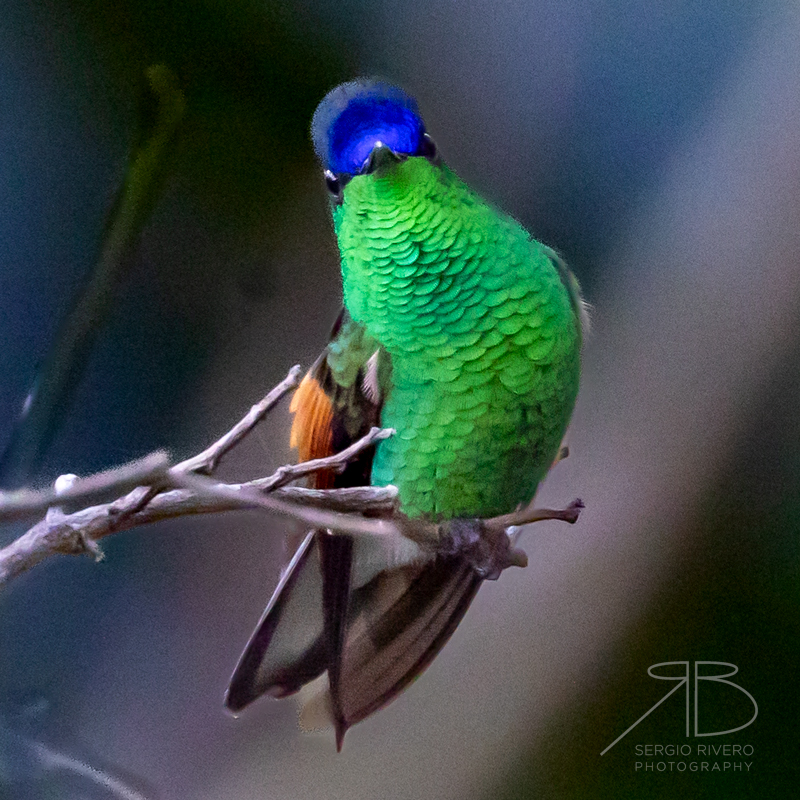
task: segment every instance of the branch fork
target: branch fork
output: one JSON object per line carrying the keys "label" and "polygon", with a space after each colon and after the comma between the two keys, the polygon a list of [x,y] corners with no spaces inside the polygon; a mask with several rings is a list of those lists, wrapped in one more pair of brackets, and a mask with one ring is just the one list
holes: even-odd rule
{"label": "branch fork", "polygon": [[[125,465],[85,478],[61,476],[51,490],[0,492],[0,522],[44,515],[42,519],[16,540],[0,550],[0,588],[45,559],[56,554],[88,554],[99,561],[103,555],[97,540],[114,533],[169,518],[257,507],[297,520],[310,527],[353,536],[408,538],[418,543],[422,549],[435,554],[465,554],[481,578],[496,579],[506,567],[527,565],[526,554],[515,547],[516,536],[510,536],[507,529],[546,519],[559,519],[574,524],[584,504],[578,499],[564,509],[538,509],[531,503],[511,513],[484,520],[451,520],[439,523],[407,517],[399,511],[395,486],[318,490],[289,485],[299,479],[322,470],[342,471],[354,457],[395,433],[390,429],[374,428],[348,448],[332,456],[280,467],[272,475],[241,484],[222,484],[210,477],[219,464],[264,418],[282,398],[298,386],[302,370],[295,365],[286,377],[221,438],[197,455],[171,466],[167,452],[159,451]],[[79,503],[100,502],[69,513]]]}

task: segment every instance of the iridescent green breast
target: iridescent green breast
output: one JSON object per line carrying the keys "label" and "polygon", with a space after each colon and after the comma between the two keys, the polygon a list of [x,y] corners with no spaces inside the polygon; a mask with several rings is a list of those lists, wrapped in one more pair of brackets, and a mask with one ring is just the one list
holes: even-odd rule
{"label": "iridescent green breast", "polygon": [[433,166],[423,158],[409,158],[382,175],[362,175],[348,183],[334,217],[341,252],[345,304],[352,315],[391,357],[391,375],[381,422],[397,429],[397,436],[380,444],[373,467],[373,484],[397,484],[405,513],[432,517],[485,516],[506,512],[529,500],[555,457],[573,408],[579,377],[580,328],[576,297],[550,249],[533,240],[517,222],[483,202],[445,167]]}

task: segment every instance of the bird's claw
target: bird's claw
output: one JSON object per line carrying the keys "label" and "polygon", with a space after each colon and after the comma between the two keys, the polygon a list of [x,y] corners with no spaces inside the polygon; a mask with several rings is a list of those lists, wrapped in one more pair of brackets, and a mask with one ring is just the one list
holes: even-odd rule
{"label": "bird's claw", "polygon": [[440,555],[451,556],[458,555],[468,560],[476,574],[482,579],[496,580],[505,569],[512,566],[525,567],[528,563],[527,555],[521,549],[513,547],[509,536],[503,531],[497,531],[486,527],[480,519],[454,519],[441,524],[441,534],[437,550]]}

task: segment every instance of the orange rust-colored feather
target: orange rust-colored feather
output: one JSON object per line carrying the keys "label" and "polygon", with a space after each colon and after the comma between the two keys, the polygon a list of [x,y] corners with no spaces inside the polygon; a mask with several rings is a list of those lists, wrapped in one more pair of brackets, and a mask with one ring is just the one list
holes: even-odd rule
{"label": "orange rust-colored feather", "polygon": [[[309,372],[304,377],[293,397],[290,406],[290,411],[295,414],[290,435],[290,445],[298,449],[300,461],[304,461],[333,455],[333,436],[332,432],[333,408],[331,401],[320,384]],[[335,475],[329,471],[316,473],[314,484],[317,489],[332,488]]]}

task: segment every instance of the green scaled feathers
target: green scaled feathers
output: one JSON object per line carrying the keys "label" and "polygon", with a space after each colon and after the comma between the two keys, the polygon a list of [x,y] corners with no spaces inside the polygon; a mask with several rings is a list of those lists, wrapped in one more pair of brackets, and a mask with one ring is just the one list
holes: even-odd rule
{"label": "green scaled feathers", "polygon": [[385,378],[382,426],[396,428],[396,436],[379,444],[372,469],[373,485],[396,484],[405,514],[432,518],[485,517],[507,512],[531,499],[558,452],[578,391],[581,337],[581,309],[576,281],[550,249],[536,241],[515,221],[483,201],[446,167],[421,157],[409,157],[376,171],[356,176],[342,188],[342,202],[334,208],[334,222],[341,253],[345,305],[353,318],[390,358],[391,372]]}

